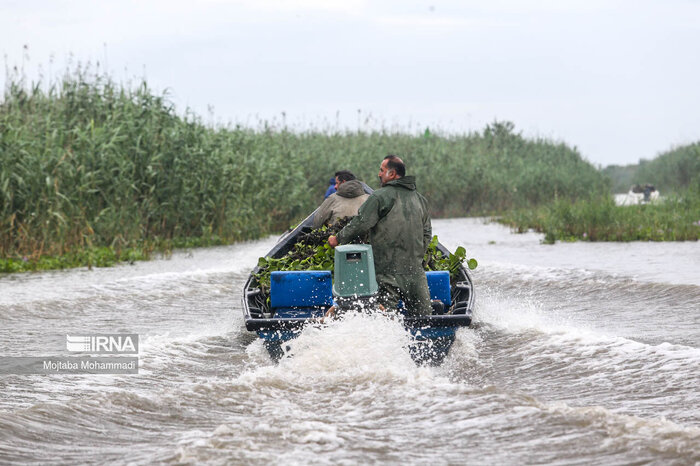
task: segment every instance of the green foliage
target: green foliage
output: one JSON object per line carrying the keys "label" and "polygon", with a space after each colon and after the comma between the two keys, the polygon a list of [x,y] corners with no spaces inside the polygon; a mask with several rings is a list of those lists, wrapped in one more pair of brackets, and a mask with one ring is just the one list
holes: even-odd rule
{"label": "green foliage", "polygon": [[[434,235],[430,243],[427,251],[424,257],[424,267],[426,271],[437,271],[446,270],[450,272],[451,278],[457,278],[459,271],[459,267],[463,264],[466,259],[466,251],[464,247],[460,246],[452,253],[446,256],[437,248],[439,241],[437,235]],[[467,260],[467,267],[471,270],[475,269],[478,264],[475,258],[471,258]]]}
{"label": "green foliage", "polygon": [[[335,251],[326,241],[328,236],[336,234],[347,222],[347,218],[330,227],[322,227],[302,236],[294,246],[292,250],[280,258],[262,257],[258,259],[258,270],[253,274],[264,299],[269,304],[269,296],[272,271],[281,271],[329,270],[333,274]],[[424,270],[448,270],[453,278],[457,276],[459,268],[466,259],[466,250],[460,246],[455,252],[445,256],[437,249],[438,237],[434,235],[424,258]],[[467,261],[468,267],[473,270],[477,267],[477,261],[472,258]]]}
{"label": "green foliage", "polygon": [[661,195],[677,194],[690,187],[695,183],[700,182],[700,142],[675,148],[660,155],[651,161],[645,160],[640,160],[639,164],[623,166],[612,165],[604,168],[601,173],[611,180],[612,192],[617,193],[626,193],[633,184],[652,184],[660,191]]}
{"label": "green foliage", "polygon": [[636,164],[622,166],[618,165],[611,165],[602,169],[601,172],[604,176],[610,179],[611,185],[611,193],[627,193],[632,185],[635,184],[635,177],[638,167],[639,166]]}
{"label": "green foliage", "polygon": [[149,259],[151,255],[151,250],[148,246],[139,248],[129,248],[118,250],[108,247],[98,247],[86,248],[75,251],[71,251],[59,256],[50,256],[46,255],[36,258],[26,256],[22,257],[0,258],[0,273],[8,273],[81,267],[108,267],[120,263],[129,263]]}
{"label": "green foliage", "polygon": [[520,210],[503,216],[499,221],[508,225],[519,233],[531,229],[545,233],[543,243],[552,244],[557,240],[612,241],[672,241],[697,240],[700,236],[700,182],[697,187],[688,190],[676,197],[669,197],[663,202],[630,206],[616,206],[612,198],[607,197],[589,201],[585,200],[573,203],[560,201],[532,210]]}
{"label": "green foliage", "polygon": [[45,91],[38,84],[28,89],[20,82],[9,82],[0,106],[0,257],[61,255],[73,250],[98,246],[121,248],[133,246],[140,241],[164,242],[192,238],[203,243],[221,243],[256,237],[284,227],[306,210],[299,202],[305,181],[301,172],[282,168],[283,154],[266,161],[268,151],[276,152],[278,148],[269,146],[270,134],[255,135],[252,131],[225,128],[217,130],[206,127],[189,112],[180,117],[165,96],[155,95],[144,82],[132,89],[118,86],[107,78],[79,69]]}
{"label": "green foliage", "polygon": [[341,230],[350,220],[346,217],[337,221],[331,226],[323,226],[300,236],[299,240],[294,244],[293,249],[280,258],[262,257],[258,259],[258,268],[254,276],[264,298],[269,302],[269,297],[271,273],[275,271],[329,270],[334,272],[334,250],[327,242],[327,238]]}
{"label": "green foliage", "polygon": [[265,257],[260,257],[258,261],[258,271],[255,275],[258,285],[262,292],[263,296],[269,300],[270,280],[272,271],[293,271],[316,270],[330,270],[332,273],[334,269],[334,251],[332,247],[327,244],[314,247],[298,243],[288,254],[278,259]]}
{"label": "green foliage", "polygon": [[634,177],[635,183],[650,183],[655,185],[662,195],[681,192],[700,180],[700,142],[680,147],[667,152],[650,161],[641,161]]}
{"label": "green foliage", "polygon": [[340,169],[350,169],[375,188],[378,165],[385,153],[399,153],[408,165],[409,173],[417,176],[419,190],[430,200],[434,217],[496,213],[519,207],[530,207],[556,199],[581,200],[608,189],[604,177],[573,148],[546,140],[529,140],[516,133],[511,123],[494,122],[481,133],[445,136],[430,128],[416,135],[386,130],[367,132],[311,131],[297,134],[264,122],[257,128],[205,126],[192,112],[177,113],[166,95],[155,94],[144,81],[135,86],[118,85],[108,77],[81,66],[69,71],[56,83],[26,83],[11,75],[0,104],[0,258],[57,257],[76,250],[104,247],[118,249],[133,248],[144,242],[155,244],[224,244],[286,230],[318,206],[329,175]]}

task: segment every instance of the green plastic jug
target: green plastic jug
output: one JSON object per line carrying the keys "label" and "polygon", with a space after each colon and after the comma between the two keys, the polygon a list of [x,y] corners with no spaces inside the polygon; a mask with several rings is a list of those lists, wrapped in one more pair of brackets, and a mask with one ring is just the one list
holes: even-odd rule
{"label": "green plastic jug", "polygon": [[361,244],[340,245],[335,248],[335,259],[334,272],[333,295],[338,298],[358,298],[374,296],[378,290],[375,272],[372,249],[371,245]]}

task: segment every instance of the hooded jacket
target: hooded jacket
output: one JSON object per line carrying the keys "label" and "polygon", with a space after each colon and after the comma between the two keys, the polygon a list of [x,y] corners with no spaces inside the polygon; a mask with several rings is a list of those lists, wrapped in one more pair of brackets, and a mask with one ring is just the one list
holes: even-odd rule
{"label": "hooded jacket", "polygon": [[313,228],[319,228],[325,223],[331,224],[343,217],[352,217],[357,215],[359,208],[369,196],[364,190],[362,183],[358,180],[351,180],[343,183],[339,186],[336,192],[325,199],[314,215]]}
{"label": "hooded jacket", "polygon": [[425,275],[422,264],[423,258],[432,237],[432,231],[427,200],[416,191],[415,176],[405,176],[389,182],[381,188],[373,192],[360,208],[357,216],[336,235],[340,244],[345,244],[358,236],[369,232],[370,243],[372,246],[377,280],[398,287],[396,276],[409,276],[425,280]]}

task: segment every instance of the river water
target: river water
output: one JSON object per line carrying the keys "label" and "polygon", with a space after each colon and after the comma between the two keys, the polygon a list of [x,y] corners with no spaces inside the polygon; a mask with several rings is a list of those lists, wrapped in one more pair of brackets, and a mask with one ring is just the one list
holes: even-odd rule
{"label": "river water", "polygon": [[250,269],[274,244],[274,238],[234,245],[176,253],[171,258],[104,269],[51,272],[0,276],[0,357],[66,354],[65,334],[139,333],[140,372],[134,375],[0,375],[0,463],[46,463],[309,464],[405,463],[422,464],[698,464],[700,460],[700,244],[694,243],[562,243],[542,245],[538,234],[513,235],[504,227],[474,219],[434,220],[434,230],[450,250],[461,244],[481,263],[474,273],[476,304],[473,328],[460,330],[447,360],[439,367],[417,367],[408,354],[409,335],[395,322],[378,317],[352,316],[321,329],[309,328],[292,345],[293,356],[274,364],[259,341],[242,327],[241,291]]}

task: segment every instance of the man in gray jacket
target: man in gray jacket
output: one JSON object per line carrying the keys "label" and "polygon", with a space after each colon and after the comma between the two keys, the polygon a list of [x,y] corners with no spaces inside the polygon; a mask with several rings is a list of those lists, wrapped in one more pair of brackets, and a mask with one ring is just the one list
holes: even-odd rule
{"label": "man in gray jacket", "polygon": [[362,234],[369,232],[374,258],[376,276],[379,287],[379,300],[387,309],[395,309],[399,300],[403,300],[406,308],[406,314],[410,316],[423,316],[432,314],[429,290],[422,262],[432,236],[432,231],[427,200],[416,191],[415,177],[405,175],[405,165],[399,157],[390,154],[381,163],[379,177],[383,187],[373,192],[359,210],[359,214],[336,235],[328,238],[330,246],[335,247],[339,244],[345,244]]}
{"label": "man in gray jacket", "polygon": [[359,208],[369,196],[364,190],[362,183],[355,177],[353,173],[347,170],[342,170],[335,173],[336,183],[336,192],[325,199],[314,215],[313,226],[314,229],[319,228],[325,224],[332,224],[339,219],[346,217],[354,217],[358,212]]}

